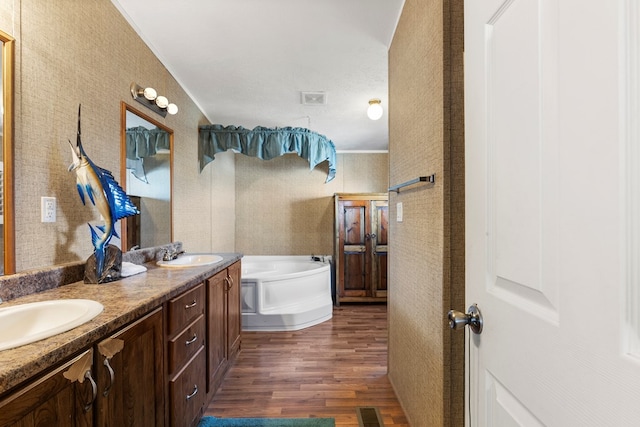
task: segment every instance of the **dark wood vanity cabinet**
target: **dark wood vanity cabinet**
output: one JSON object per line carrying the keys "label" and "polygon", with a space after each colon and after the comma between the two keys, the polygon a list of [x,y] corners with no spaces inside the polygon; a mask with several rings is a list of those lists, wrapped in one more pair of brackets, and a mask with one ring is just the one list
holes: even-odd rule
{"label": "dark wood vanity cabinet", "polygon": [[124,427],[152,426],[190,427],[197,426],[205,407],[213,396],[240,350],[241,334],[240,287],[241,266],[238,261],[196,286],[186,291],[107,337],[99,339],[80,355],[63,362],[45,373],[26,382],[24,386],[0,396],[0,427],[21,427],[36,426],[59,427]]}
{"label": "dark wood vanity cabinet", "polygon": [[241,264],[239,260],[226,269],[207,279],[207,286],[208,314],[207,318],[208,338],[208,357],[207,370],[208,386],[207,393],[210,400],[222,382],[228,370],[240,351],[241,335],[241,307],[240,303],[241,275]]}
{"label": "dark wood vanity cabinet", "polygon": [[[93,350],[89,350],[66,362],[19,390],[0,399],[0,426],[7,427],[39,426],[58,427],[89,427],[93,425],[94,397],[94,382],[91,367]],[[78,371],[75,380],[64,377],[72,368],[84,363],[86,367],[87,360],[89,365],[86,369]],[[82,384],[77,380],[80,375],[84,378]]]}

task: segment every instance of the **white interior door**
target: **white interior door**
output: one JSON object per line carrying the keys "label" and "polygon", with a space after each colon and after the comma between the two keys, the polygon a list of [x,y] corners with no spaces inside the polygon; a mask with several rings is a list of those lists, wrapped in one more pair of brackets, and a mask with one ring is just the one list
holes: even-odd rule
{"label": "white interior door", "polygon": [[465,0],[466,242],[467,304],[477,303],[485,320],[482,334],[470,337],[468,356],[470,407],[468,426],[640,426],[640,324],[637,313],[640,308],[638,234],[640,193],[636,170],[640,170],[638,151],[638,70],[635,64],[639,57],[637,0]]}

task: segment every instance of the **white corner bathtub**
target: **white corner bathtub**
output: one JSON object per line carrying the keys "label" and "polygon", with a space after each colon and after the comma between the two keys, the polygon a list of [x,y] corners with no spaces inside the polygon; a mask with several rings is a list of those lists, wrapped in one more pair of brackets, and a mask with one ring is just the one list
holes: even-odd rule
{"label": "white corner bathtub", "polygon": [[242,329],[246,331],[290,331],[302,329],[332,319],[333,305],[331,295],[331,269],[329,256],[319,257],[320,261],[312,261],[311,256],[246,256],[242,258],[241,294],[242,304]]}

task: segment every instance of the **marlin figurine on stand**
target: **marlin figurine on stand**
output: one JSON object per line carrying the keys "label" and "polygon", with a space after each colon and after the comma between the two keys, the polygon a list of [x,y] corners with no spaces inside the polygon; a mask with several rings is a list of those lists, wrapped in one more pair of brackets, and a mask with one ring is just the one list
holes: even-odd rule
{"label": "marlin figurine on stand", "polygon": [[73,157],[73,162],[69,167],[69,171],[74,171],[76,175],[77,187],[81,201],[85,204],[85,193],[104,219],[105,225],[93,226],[89,223],[94,251],[93,255],[86,261],[84,283],[105,283],[119,279],[122,261],[122,251],[114,245],[108,245],[112,236],[118,237],[114,227],[116,220],[140,213],[124,191],[115,180],[111,172],[101,168],[94,164],[87,155],[83,148],[81,140],[81,122],[80,118],[81,106],[79,106],[78,117],[78,127],[76,148],[69,140]]}

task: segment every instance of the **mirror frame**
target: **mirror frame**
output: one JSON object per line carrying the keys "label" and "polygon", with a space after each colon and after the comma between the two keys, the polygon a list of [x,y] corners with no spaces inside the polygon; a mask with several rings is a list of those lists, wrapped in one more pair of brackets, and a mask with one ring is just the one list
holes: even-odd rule
{"label": "mirror frame", "polygon": [[[169,157],[170,161],[170,233],[171,241],[173,241],[173,179],[174,147],[174,134],[173,130],[160,123],[156,120],[129,105],[123,101],[121,103],[121,145],[120,156],[121,160],[120,183],[123,188],[127,191],[126,187],[127,179],[126,156],[126,120],[127,112],[134,114],[163,130],[169,133],[170,153]],[[127,222],[125,217],[120,221],[121,225],[120,232],[121,249],[124,253],[129,246],[127,240]]]}
{"label": "mirror frame", "polygon": [[14,176],[14,146],[13,142],[14,130],[14,62],[15,39],[6,33],[0,30],[0,41],[2,41],[2,78],[4,114],[2,118],[3,122],[2,148],[3,152],[3,196],[2,200],[3,206],[4,246],[4,275],[16,273],[15,246],[15,233]]}

